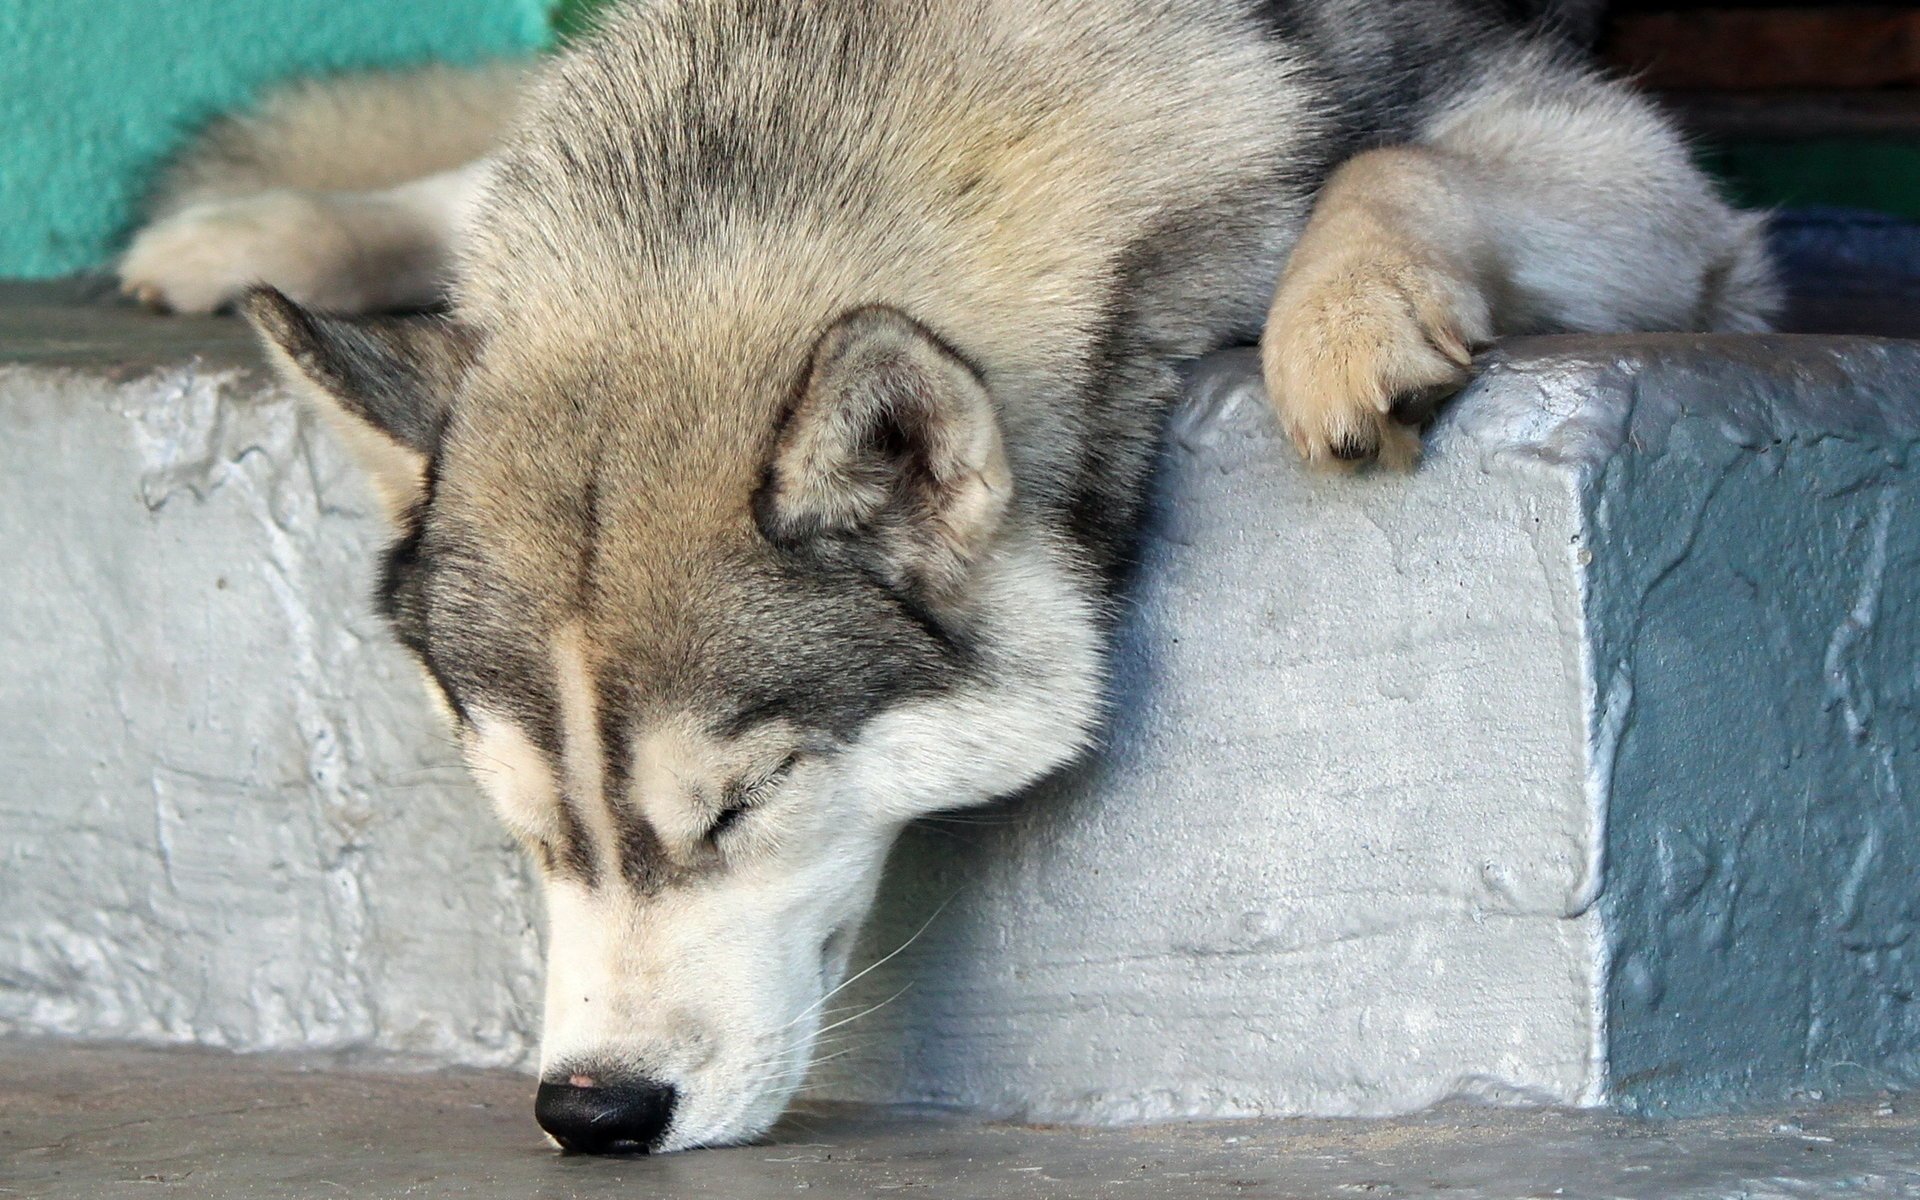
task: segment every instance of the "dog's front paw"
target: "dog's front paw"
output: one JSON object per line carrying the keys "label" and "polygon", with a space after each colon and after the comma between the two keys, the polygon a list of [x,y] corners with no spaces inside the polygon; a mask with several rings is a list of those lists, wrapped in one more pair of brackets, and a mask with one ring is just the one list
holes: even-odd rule
{"label": "dog's front paw", "polygon": [[190,206],[147,227],[136,236],[117,266],[121,290],[152,308],[183,313],[209,313],[228,306],[252,286],[268,283],[301,304],[337,311],[353,311],[365,304],[352,278],[356,251],[350,229],[327,202],[292,190]]}
{"label": "dog's front paw", "polygon": [[1446,268],[1406,255],[1374,251],[1329,259],[1303,246],[1310,258],[1293,263],[1275,298],[1261,345],[1264,379],[1280,420],[1307,460],[1319,463],[1354,463],[1375,459],[1396,467],[1411,467],[1420,453],[1418,428],[1439,401],[1459,390],[1468,380],[1472,347],[1487,341],[1492,329],[1486,304],[1475,286]]}

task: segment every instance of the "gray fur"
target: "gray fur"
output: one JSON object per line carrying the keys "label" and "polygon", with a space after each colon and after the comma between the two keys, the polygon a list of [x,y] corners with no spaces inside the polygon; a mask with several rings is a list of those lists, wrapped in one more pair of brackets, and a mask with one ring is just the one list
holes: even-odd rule
{"label": "gray fur", "polygon": [[[127,286],[165,302],[225,297],[255,264],[271,284],[299,243],[274,222],[317,208],[401,246],[393,262],[454,262],[450,316],[337,320],[264,295],[250,309],[284,371],[358,429],[401,532],[384,570],[383,609],[451,707],[481,782],[543,866],[555,915],[547,1059],[561,1073],[670,1080],[680,1100],[657,1148],[735,1140],[763,1129],[791,1091],[887,847],[904,819],[1027,786],[1085,750],[1099,721],[1103,625],[1124,568],[1179,361],[1258,337],[1280,420],[1316,461],[1411,457],[1415,410],[1466,377],[1472,347],[1500,333],[1540,329],[1759,328],[1776,301],[1756,222],[1717,201],[1658,114],[1581,63],[1574,45],[1586,7],[1441,0],[1164,3],[1159,0],[662,0],[632,6],[538,73],[520,118],[486,163],[392,193],[273,192],[172,209],[128,254]],[[287,277],[316,295],[390,296],[357,260],[296,255]]]}

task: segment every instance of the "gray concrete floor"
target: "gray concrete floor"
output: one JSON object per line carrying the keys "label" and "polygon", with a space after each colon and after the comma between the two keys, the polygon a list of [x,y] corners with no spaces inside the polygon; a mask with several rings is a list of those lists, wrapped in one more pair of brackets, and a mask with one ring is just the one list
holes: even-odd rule
{"label": "gray concrete floor", "polygon": [[1095,1129],[982,1122],[835,1107],[798,1112],[767,1144],[646,1159],[564,1157],[547,1148],[532,1121],[530,1080],[492,1072],[409,1073],[280,1058],[0,1040],[0,1198],[40,1200],[354,1198],[510,1197],[543,1200],[602,1197],[926,1197],[1025,1200],[1263,1197],[1633,1198],[1920,1197],[1920,1098],[1880,1097],[1742,1117],[1648,1123],[1600,1113],[1455,1107],[1392,1121],[1244,1121]]}

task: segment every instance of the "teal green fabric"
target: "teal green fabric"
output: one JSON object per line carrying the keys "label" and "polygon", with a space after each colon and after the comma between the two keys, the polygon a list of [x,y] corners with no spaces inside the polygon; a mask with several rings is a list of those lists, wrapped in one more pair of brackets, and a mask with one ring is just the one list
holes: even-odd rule
{"label": "teal green fabric", "polygon": [[[542,47],[557,27],[563,36],[583,31],[608,0],[0,0],[0,272],[0,277],[45,277],[98,266],[111,255],[158,163],[201,121],[243,103],[265,86],[293,75],[430,60],[469,61]],[[1847,203],[1920,217],[1920,147],[1884,138],[1885,143],[1737,144],[1706,156],[1739,199],[1752,204]]]}
{"label": "teal green fabric", "polygon": [[1854,136],[1780,140],[1744,140],[1709,148],[1703,157],[1705,166],[1724,180],[1732,198],[1752,207],[1837,206],[1871,209],[1913,220],[1920,219],[1920,138],[1905,136]]}
{"label": "teal green fabric", "polygon": [[607,6],[612,0],[557,0],[554,18],[555,27],[560,37],[565,38],[574,37],[590,30],[599,11]]}
{"label": "teal green fabric", "polygon": [[0,245],[0,276],[46,277],[101,265],[116,247],[157,164],[201,121],[246,102],[264,86],[293,75],[436,60],[463,62],[528,51],[548,42],[553,0],[0,0]]}

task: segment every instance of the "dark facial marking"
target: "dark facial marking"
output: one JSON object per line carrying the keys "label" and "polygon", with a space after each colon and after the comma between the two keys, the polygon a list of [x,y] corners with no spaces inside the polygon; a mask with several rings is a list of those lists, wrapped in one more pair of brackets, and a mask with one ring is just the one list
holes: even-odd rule
{"label": "dark facial marking", "polygon": [[642,895],[651,895],[663,889],[678,873],[667,856],[658,835],[648,821],[630,805],[616,798],[610,803],[617,838],[621,871],[629,886]]}
{"label": "dark facial marking", "polygon": [[720,836],[737,824],[740,818],[746,814],[750,806],[743,801],[730,801],[722,808],[705,834],[704,839],[710,844],[716,842]]}
{"label": "dark facial marking", "polygon": [[[472,585],[456,589],[463,599],[453,612],[438,614],[439,637],[430,624],[434,572],[448,568],[447,540],[431,538],[426,523],[439,478],[437,456],[429,461],[425,494],[405,518],[401,536],[388,548],[374,602],[400,641],[435,680],[463,725],[471,723],[469,704],[477,702],[503,711],[526,730],[559,777],[560,741],[554,720],[553,687],[521,649],[512,649],[472,635],[494,623],[485,619],[463,620],[460,609],[473,607]],[[592,887],[598,883],[597,859],[591,837],[573,797],[560,798],[558,843],[537,845],[534,852],[544,873]],[[606,766],[610,784],[623,789],[628,767],[624,737],[607,737],[604,744],[611,749]],[[623,869],[629,856],[623,841]]]}
{"label": "dark facial marking", "polygon": [[711,845],[744,817],[764,795],[780,783],[798,763],[798,755],[790,755],[772,771],[756,779],[737,778],[729,782],[722,792],[720,810],[704,835],[704,840]]}
{"label": "dark facial marking", "polygon": [[401,536],[388,550],[382,563],[375,596],[375,606],[403,647],[411,653],[433,680],[463,726],[471,723],[471,718],[452,682],[433,656],[427,633],[426,603],[424,591],[425,569],[422,550],[421,505],[416,505]]}
{"label": "dark facial marking", "polygon": [[576,803],[571,796],[562,796],[559,802],[560,810],[561,844],[555,851],[555,869],[587,889],[597,886],[599,873],[591,835],[580,819]]}
{"label": "dark facial marking", "polygon": [[581,500],[578,527],[582,548],[577,585],[577,603],[583,611],[590,610],[594,602],[601,533],[601,481],[597,468],[587,480]]}

